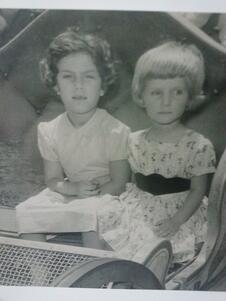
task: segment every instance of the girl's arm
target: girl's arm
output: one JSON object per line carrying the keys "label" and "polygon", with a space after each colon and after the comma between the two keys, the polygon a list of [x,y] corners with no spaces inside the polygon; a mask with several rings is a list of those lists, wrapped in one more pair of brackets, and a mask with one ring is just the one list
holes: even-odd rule
{"label": "girl's arm", "polygon": [[130,177],[130,169],[129,164],[127,160],[116,160],[118,161],[113,161],[109,163],[110,165],[110,181],[100,187],[100,193],[103,194],[120,195],[124,190],[125,192],[125,186],[128,181],[129,183]]}
{"label": "girl's arm", "polygon": [[97,185],[89,182],[71,182],[67,180],[65,180],[64,173],[62,167],[59,162],[55,161],[51,161],[44,159],[44,164],[45,180],[48,187],[52,190],[60,193],[66,195],[71,196],[86,197],[96,195],[99,193],[99,189],[97,189]]}
{"label": "girl's arm", "polygon": [[184,224],[195,212],[199,207],[204,196],[205,196],[207,188],[208,175],[204,174],[206,175],[196,176],[195,176],[191,178],[191,186],[190,191],[183,205],[177,212],[173,217],[180,225]]}
{"label": "girl's arm", "polygon": [[200,176],[195,176],[191,178],[191,186],[190,191],[187,197],[184,202],[183,206],[176,212],[176,214],[169,219],[166,219],[158,222],[155,228],[155,230],[156,234],[162,237],[165,237],[172,236],[179,230],[180,226],[186,222],[195,212],[199,207],[203,198],[204,197],[206,192],[207,186],[208,175],[202,175]]}

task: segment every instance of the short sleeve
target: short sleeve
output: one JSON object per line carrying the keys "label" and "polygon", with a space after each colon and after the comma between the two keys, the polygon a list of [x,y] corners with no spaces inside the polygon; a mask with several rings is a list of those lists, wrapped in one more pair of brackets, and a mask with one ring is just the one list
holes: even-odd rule
{"label": "short sleeve", "polygon": [[188,161],[187,169],[187,173],[191,176],[198,176],[215,172],[216,160],[216,158],[214,148],[211,142],[207,139],[203,137],[202,138],[198,143],[197,141],[197,145],[198,146],[194,147],[194,151],[192,155]]}
{"label": "short sleeve", "polygon": [[44,159],[51,161],[58,161],[58,158],[55,146],[54,145],[53,134],[50,127],[48,127],[48,123],[45,123],[43,122],[38,125],[38,146],[41,154]]}
{"label": "short sleeve", "polygon": [[127,151],[128,139],[130,131],[130,129],[126,126],[120,123],[119,122],[119,126],[113,127],[108,135],[107,151],[109,160],[110,162],[112,161],[123,160],[127,159]]}
{"label": "short sleeve", "polygon": [[128,160],[132,169],[133,172],[135,173],[140,171],[140,165],[139,158],[140,158],[139,154],[142,150],[142,144],[140,140],[141,133],[140,131],[138,132],[134,132],[129,135],[127,152]]}

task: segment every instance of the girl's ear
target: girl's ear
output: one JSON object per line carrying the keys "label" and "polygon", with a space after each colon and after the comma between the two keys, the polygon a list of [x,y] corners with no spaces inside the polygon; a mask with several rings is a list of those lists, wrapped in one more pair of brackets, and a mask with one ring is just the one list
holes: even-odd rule
{"label": "girl's ear", "polygon": [[195,96],[189,100],[186,106],[186,111],[194,111],[203,105],[206,101],[208,97],[206,96],[208,95],[200,94]]}
{"label": "girl's ear", "polygon": [[100,91],[100,97],[104,95],[105,91],[104,92],[103,87]]}
{"label": "girl's ear", "polygon": [[145,108],[145,105],[143,100],[140,96],[136,98],[136,101],[139,106],[143,108]]}
{"label": "girl's ear", "polygon": [[53,88],[57,95],[60,95],[60,91],[57,85],[56,84]]}
{"label": "girl's ear", "polygon": [[189,100],[186,105],[185,108],[186,113],[188,111],[190,111],[191,107],[191,100]]}

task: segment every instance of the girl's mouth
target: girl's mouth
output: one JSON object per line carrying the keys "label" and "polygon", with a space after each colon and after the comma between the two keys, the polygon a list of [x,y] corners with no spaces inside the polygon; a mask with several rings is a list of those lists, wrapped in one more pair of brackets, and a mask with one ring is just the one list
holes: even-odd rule
{"label": "girl's mouth", "polygon": [[84,100],[88,98],[85,96],[80,95],[78,96],[73,96],[72,99],[75,100]]}

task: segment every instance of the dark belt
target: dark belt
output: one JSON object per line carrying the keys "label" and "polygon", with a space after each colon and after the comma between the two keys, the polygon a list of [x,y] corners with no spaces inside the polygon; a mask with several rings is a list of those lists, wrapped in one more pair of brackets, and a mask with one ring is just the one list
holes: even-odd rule
{"label": "dark belt", "polygon": [[148,175],[146,176],[140,173],[136,173],[135,176],[137,187],[144,191],[148,192],[154,195],[168,194],[172,193],[176,193],[186,191],[190,189],[190,181],[191,180],[178,177],[170,178],[166,178],[163,176],[158,174],[154,174]]}

